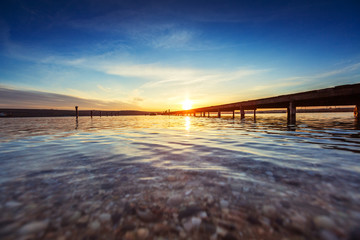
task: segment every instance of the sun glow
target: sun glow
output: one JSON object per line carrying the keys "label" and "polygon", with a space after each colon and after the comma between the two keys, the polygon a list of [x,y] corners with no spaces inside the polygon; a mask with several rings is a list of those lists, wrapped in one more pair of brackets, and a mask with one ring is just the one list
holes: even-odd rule
{"label": "sun glow", "polygon": [[185,100],[182,102],[182,106],[183,110],[188,110],[192,108],[193,101],[192,101],[188,99],[186,100]]}

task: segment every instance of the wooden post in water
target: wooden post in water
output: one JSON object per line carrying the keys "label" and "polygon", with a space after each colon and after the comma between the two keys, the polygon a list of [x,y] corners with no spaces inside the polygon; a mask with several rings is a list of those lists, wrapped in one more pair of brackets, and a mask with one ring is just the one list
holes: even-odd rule
{"label": "wooden post in water", "polygon": [[102,112],[100,110],[99,114],[100,118],[102,116]]}
{"label": "wooden post in water", "polygon": [[295,125],[296,123],[296,107],[294,103],[293,102],[289,102],[289,105],[287,109],[287,121],[288,125]]}
{"label": "wooden post in water", "polygon": [[243,107],[240,108],[241,119],[244,119],[245,117],[245,111]]}
{"label": "wooden post in water", "polygon": [[354,115],[358,122],[359,121],[360,123],[360,104],[356,104],[354,111]]}
{"label": "wooden post in water", "polygon": [[235,116],[235,110],[233,110],[232,113],[233,114],[232,117],[234,120]]}
{"label": "wooden post in water", "polygon": [[254,121],[256,121],[256,108],[254,108]]}
{"label": "wooden post in water", "polygon": [[208,112],[208,117],[210,117],[210,112]]}
{"label": "wooden post in water", "polygon": [[79,117],[78,106],[75,106],[76,116],[77,119]]}
{"label": "wooden post in water", "polygon": [[194,111],[193,116],[196,117],[196,112],[195,113]]}
{"label": "wooden post in water", "polygon": [[91,119],[93,116],[93,111],[91,111],[90,113],[91,115]]}
{"label": "wooden post in water", "polygon": [[221,118],[221,112],[219,108],[218,111],[218,118]]}

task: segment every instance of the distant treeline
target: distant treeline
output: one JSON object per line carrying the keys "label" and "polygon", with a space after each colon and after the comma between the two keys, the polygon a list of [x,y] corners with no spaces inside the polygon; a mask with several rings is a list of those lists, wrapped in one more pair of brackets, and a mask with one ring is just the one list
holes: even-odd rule
{"label": "distant treeline", "polygon": [[[0,117],[56,117],[75,116],[76,114],[75,110],[64,110],[42,109],[0,109]],[[112,116],[135,115],[152,115],[157,114],[156,112],[138,111],[134,110],[112,111],[108,111],[92,110],[93,116]],[[91,116],[91,110],[79,110],[79,116]]]}

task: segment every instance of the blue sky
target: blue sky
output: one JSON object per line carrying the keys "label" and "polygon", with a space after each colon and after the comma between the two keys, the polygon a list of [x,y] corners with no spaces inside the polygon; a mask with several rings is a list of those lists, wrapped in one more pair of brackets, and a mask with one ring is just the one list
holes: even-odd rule
{"label": "blue sky", "polygon": [[192,100],[195,107],[226,103],[333,86],[360,82],[360,3],[356,1],[160,1],[59,1],[3,0],[0,4],[0,108],[17,107],[69,109],[76,105],[83,109],[135,109],[150,110],[181,109],[181,103],[186,99]]}

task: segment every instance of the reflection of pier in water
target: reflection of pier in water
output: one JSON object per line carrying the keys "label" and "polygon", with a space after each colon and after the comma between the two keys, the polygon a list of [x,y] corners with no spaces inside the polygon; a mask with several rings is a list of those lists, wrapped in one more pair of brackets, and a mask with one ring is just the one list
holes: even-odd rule
{"label": "reflection of pier in water", "polygon": [[262,109],[287,108],[287,114],[288,124],[292,125],[296,123],[296,107],[307,107],[330,106],[336,106],[355,105],[354,114],[358,121],[360,121],[360,82],[359,84],[345,85],[338,86],[331,88],[310,91],[267,98],[232,103],[207,107],[193,109],[180,111],[176,111],[169,113],[172,115],[191,115],[196,116],[198,112],[205,117],[207,112],[208,118],[211,112],[217,112],[220,118],[222,112],[232,112],[234,119],[236,110],[239,110],[241,119],[245,118],[245,110],[254,110],[254,120],[256,117],[256,109]]}

